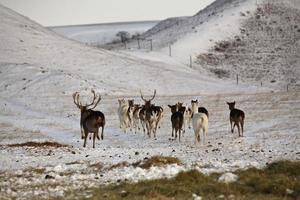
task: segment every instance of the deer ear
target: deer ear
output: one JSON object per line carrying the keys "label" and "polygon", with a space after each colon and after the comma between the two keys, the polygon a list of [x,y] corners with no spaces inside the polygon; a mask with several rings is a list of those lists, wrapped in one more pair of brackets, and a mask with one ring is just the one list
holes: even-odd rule
{"label": "deer ear", "polygon": [[170,105],[167,106],[170,108],[172,108],[172,106]]}

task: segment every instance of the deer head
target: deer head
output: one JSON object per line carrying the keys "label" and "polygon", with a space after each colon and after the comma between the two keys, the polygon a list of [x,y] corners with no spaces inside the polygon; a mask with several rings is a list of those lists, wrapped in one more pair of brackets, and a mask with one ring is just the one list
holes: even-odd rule
{"label": "deer head", "polygon": [[237,102],[233,101],[235,102],[225,102],[228,104],[229,108],[229,110],[233,110],[235,107],[235,103]]}
{"label": "deer head", "polygon": [[134,99],[130,99],[129,101],[128,99],[128,105],[131,107],[135,106],[134,105]]}
{"label": "deer head", "polygon": [[176,104],[174,105],[169,105],[167,106],[171,109],[171,113],[174,113],[178,111],[178,105]]}
{"label": "deer head", "polygon": [[148,100],[146,100],[143,96],[142,92],[140,89],[141,98],[145,103],[145,108],[148,109],[151,107],[151,101],[155,98],[156,92],[156,90],[154,90],[154,94],[152,98]]}
{"label": "deer head", "polygon": [[[101,98],[100,94],[97,98],[97,95],[96,95],[94,90],[91,90],[91,91],[93,95],[93,99],[91,103],[89,104],[87,104],[87,103],[83,105],[81,101],[78,99],[80,99],[80,95],[79,92],[77,92],[73,93],[73,97],[74,103],[81,111],[81,113],[89,109],[94,109],[97,106],[101,99]],[[91,107],[89,108],[89,106],[93,106]]]}
{"label": "deer head", "polygon": [[198,111],[198,100],[191,100],[192,112],[196,112],[197,109]]}

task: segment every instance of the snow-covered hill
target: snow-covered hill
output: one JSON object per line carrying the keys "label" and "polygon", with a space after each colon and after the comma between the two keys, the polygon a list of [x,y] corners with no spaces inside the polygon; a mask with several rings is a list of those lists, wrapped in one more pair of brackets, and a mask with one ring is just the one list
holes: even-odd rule
{"label": "snow-covered hill", "polygon": [[300,89],[300,10],[300,6],[297,7],[293,1],[284,1],[280,2],[275,2],[260,4],[254,12],[250,13],[240,13],[244,18],[240,27],[240,32],[224,40],[216,42],[214,46],[206,53],[199,54],[197,61],[199,64],[209,70],[219,73],[219,76],[225,75],[231,78],[237,74],[245,81],[262,82],[262,84],[282,88],[288,85],[292,88],[296,89]]}

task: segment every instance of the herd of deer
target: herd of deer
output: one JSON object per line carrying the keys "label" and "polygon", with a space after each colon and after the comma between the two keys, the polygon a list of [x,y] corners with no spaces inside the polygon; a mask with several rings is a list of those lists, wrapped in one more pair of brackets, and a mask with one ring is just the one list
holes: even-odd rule
{"label": "herd of deer", "polygon": [[[160,128],[161,121],[165,110],[160,106],[150,103],[156,97],[156,90],[154,90],[154,95],[148,100],[144,98],[142,93],[140,90],[141,98],[144,102],[144,105],[134,104],[134,100],[118,99],[119,104],[118,113],[120,124],[120,128],[126,133],[128,128],[135,131],[142,129],[150,138],[152,133],[155,139],[157,128]],[[203,140],[205,143],[205,138],[207,134],[209,114],[206,108],[198,106],[198,100],[191,100],[191,108],[188,107],[179,102],[174,105],[168,105],[171,111],[172,135],[176,140],[178,134],[180,142],[181,136],[181,131],[183,135],[187,126],[191,129],[191,122],[193,127],[195,136],[195,143],[200,142],[201,131],[203,135]],[[93,96],[92,103],[83,105],[79,99],[81,97],[77,91],[73,95],[74,104],[79,108],[81,113],[80,122],[81,135],[84,140],[84,148],[86,145],[86,140],[91,132],[93,135],[93,148],[95,148],[95,139],[100,140],[99,133],[99,128],[102,127],[101,134],[101,138],[103,141],[103,135],[105,123],[105,117],[102,112],[93,110],[101,100],[101,95],[96,95],[94,90],[91,90]],[[227,103],[230,110],[230,118],[231,132],[234,133],[234,127],[237,126],[239,136],[243,136],[245,115],[243,111],[235,108],[235,102]]]}

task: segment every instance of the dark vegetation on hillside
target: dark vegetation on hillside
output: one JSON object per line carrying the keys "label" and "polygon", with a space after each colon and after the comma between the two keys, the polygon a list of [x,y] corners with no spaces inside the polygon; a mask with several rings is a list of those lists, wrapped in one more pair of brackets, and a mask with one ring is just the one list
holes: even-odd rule
{"label": "dark vegetation on hillside", "polygon": [[244,18],[239,34],[225,41],[216,42],[214,48],[209,52],[198,56],[197,62],[221,78],[235,77],[236,73],[240,75],[244,81],[254,81],[268,83],[273,83],[290,84],[296,87],[300,87],[300,24],[300,10],[287,3],[266,3],[259,5],[254,13],[247,12],[239,14]]}

